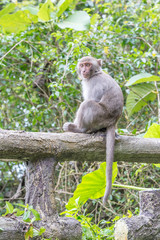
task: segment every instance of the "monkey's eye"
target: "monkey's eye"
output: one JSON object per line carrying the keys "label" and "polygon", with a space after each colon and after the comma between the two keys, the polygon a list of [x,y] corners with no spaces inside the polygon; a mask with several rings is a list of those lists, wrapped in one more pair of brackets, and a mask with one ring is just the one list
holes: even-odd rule
{"label": "monkey's eye", "polygon": [[90,67],[92,65],[90,63],[86,63],[86,67]]}
{"label": "monkey's eye", "polygon": [[83,66],[83,64],[80,64],[81,69]]}

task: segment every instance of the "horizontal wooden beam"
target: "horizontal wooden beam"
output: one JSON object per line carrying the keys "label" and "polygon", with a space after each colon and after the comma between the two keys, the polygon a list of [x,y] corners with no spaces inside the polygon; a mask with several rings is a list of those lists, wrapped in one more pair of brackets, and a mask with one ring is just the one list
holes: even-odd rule
{"label": "horizontal wooden beam", "polygon": [[[65,133],[55,133],[33,132],[16,131],[6,130],[0,129],[0,161],[32,161],[45,158],[52,157],[56,158],[59,161],[105,161],[105,136],[98,136],[94,134]],[[119,140],[115,144],[115,161],[134,162],[156,163],[160,163],[160,139],[150,139],[124,136],[120,136]]]}

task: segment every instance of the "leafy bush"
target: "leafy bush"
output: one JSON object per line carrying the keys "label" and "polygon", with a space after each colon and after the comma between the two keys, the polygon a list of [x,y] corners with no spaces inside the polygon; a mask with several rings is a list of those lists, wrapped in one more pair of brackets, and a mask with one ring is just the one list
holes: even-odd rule
{"label": "leafy bush", "polygon": [[[24,209],[25,210],[20,210],[20,208],[14,208],[12,204],[10,202],[6,202],[6,213],[2,216],[13,217],[18,218],[18,219],[21,223],[25,224],[25,229],[24,227],[25,236],[24,234],[25,240],[28,240],[34,237],[38,236],[42,236],[45,231],[44,227],[42,227],[39,229],[33,226],[33,222],[41,220],[40,215],[32,206],[26,205],[27,206],[20,204],[16,204],[20,207]],[[33,217],[31,217],[31,212],[33,215]],[[44,240],[45,240],[43,237],[41,238]],[[19,219],[18,217],[22,216]],[[0,230],[3,231],[3,229]]]}

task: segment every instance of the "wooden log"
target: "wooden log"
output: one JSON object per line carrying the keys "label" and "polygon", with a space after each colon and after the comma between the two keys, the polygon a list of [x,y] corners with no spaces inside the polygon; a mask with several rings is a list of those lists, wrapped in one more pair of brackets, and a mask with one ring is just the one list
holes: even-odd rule
{"label": "wooden log", "polygon": [[[52,240],[81,240],[81,227],[79,222],[74,219],[65,217],[61,218],[58,218],[50,223],[48,222],[38,221],[41,228],[43,226],[46,227],[45,237],[51,237]],[[4,229],[0,232],[0,240],[23,240],[25,239],[26,225],[18,218],[0,217],[0,228]],[[43,238],[34,237],[34,240],[41,239]],[[50,228],[49,225],[47,228],[47,224],[50,224]],[[35,226],[38,227],[39,227],[39,226]]]}
{"label": "wooden log", "polygon": [[24,233],[25,223],[23,226],[22,222],[19,221],[18,218],[16,219],[9,217],[11,218],[7,217],[0,217],[0,229],[1,227],[2,231],[0,231],[0,240],[24,240]]}
{"label": "wooden log", "polygon": [[139,193],[140,195],[140,215],[129,218],[124,218],[118,221],[115,226],[115,240],[160,240],[160,190],[152,190],[148,191],[143,191]]}
{"label": "wooden log", "polygon": [[[82,230],[80,222],[75,219],[66,217],[59,217],[57,211],[54,191],[56,178],[55,180],[55,167],[57,162],[52,158],[47,158],[45,159],[37,159],[36,161],[32,161],[28,162],[27,166],[26,175],[26,192],[25,203],[31,206],[39,212],[41,217],[41,221],[34,222],[34,225],[39,228],[43,226],[47,230],[44,234],[45,238],[50,238],[53,240],[59,239],[60,240],[82,240]],[[0,228],[2,228],[2,231],[0,231],[0,240],[24,240],[25,226],[22,221],[17,218],[13,216],[9,217],[0,218]]]}
{"label": "wooden log", "polygon": [[[30,132],[18,131],[0,130],[0,161],[33,161],[39,158],[55,158],[59,161],[105,161],[105,136],[98,136],[95,134],[64,133],[50,133]],[[120,136],[119,141],[116,141],[115,148],[115,161],[134,162],[156,163],[160,163],[160,139],[149,139],[144,138],[130,137]]]}

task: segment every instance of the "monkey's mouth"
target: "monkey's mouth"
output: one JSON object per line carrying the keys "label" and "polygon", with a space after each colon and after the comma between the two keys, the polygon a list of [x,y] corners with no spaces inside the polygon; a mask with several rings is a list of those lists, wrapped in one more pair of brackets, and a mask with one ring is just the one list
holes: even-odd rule
{"label": "monkey's mouth", "polygon": [[83,74],[84,79],[85,78],[89,78],[89,74]]}

